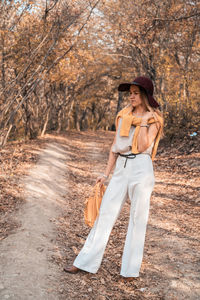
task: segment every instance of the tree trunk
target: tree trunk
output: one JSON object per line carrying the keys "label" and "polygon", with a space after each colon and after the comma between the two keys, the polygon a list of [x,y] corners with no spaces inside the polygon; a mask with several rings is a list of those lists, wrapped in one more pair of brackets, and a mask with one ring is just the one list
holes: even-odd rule
{"label": "tree trunk", "polygon": [[48,108],[45,122],[43,126],[43,128],[41,133],[41,137],[43,137],[46,131],[47,126],[49,118],[49,116],[50,108]]}
{"label": "tree trunk", "polygon": [[8,137],[13,126],[13,124],[10,124],[9,128],[6,134],[6,135],[1,137],[1,142],[0,146],[3,147],[4,147],[7,142]]}
{"label": "tree trunk", "polygon": [[121,109],[121,105],[123,101],[122,91],[121,93],[119,90],[118,95],[118,99],[117,108],[116,115]]}

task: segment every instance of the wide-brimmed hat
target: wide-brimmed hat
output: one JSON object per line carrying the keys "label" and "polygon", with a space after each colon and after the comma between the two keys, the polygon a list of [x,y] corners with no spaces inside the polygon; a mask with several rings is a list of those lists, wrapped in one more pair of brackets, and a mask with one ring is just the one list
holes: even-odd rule
{"label": "wide-brimmed hat", "polygon": [[150,105],[151,106],[155,108],[159,107],[160,106],[156,100],[155,100],[153,96],[154,88],[153,84],[151,80],[152,79],[150,79],[146,77],[142,76],[134,79],[133,82],[127,83],[123,83],[118,86],[118,90],[123,92],[124,91],[129,91],[131,85],[136,85],[142,87],[145,91],[147,95],[148,101]]}

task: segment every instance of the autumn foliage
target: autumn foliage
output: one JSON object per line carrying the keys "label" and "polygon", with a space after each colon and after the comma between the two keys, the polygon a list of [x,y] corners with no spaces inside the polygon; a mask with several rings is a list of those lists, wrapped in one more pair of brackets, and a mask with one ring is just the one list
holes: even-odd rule
{"label": "autumn foliage", "polygon": [[165,136],[171,139],[176,135],[182,136],[197,131],[200,117],[199,110],[199,47],[200,43],[199,34],[200,13],[198,1],[168,0],[161,1],[137,0],[133,1],[111,0],[84,0],[66,1],[62,0],[22,1],[2,1],[0,5],[0,111],[1,145],[5,144],[7,139],[32,138],[42,135],[47,131],[55,130],[59,132],[69,129],[83,130],[90,129],[99,129],[112,130],[117,110],[126,103],[127,99],[126,95],[118,94],[117,87],[120,82],[130,80],[139,75],[147,75],[152,79],[155,85],[155,97],[160,102],[165,118]]}

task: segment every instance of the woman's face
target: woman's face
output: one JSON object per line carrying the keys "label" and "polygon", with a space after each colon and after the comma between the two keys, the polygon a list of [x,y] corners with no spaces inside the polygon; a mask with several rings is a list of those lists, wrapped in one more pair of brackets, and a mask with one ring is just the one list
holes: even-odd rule
{"label": "woman's face", "polygon": [[135,85],[131,85],[130,88],[130,97],[129,95],[130,102],[133,108],[140,106],[143,106],[143,102],[140,91],[139,87]]}

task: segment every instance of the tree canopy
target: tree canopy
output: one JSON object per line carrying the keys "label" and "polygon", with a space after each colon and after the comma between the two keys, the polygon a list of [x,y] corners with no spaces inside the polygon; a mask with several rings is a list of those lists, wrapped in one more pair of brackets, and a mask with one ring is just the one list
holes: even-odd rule
{"label": "tree canopy", "polygon": [[200,44],[199,32],[200,24],[200,9],[198,1],[148,0],[86,0],[66,1],[62,0],[26,1],[2,1],[0,5],[0,109],[1,145],[5,144],[8,138],[15,139],[24,136],[32,139],[48,131],[55,130],[60,131],[74,128],[78,130],[95,129],[112,130],[117,110],[127,101],[127,97],[117,93],[117,87],[120,82],[132,80],[139,75],[149,76],[155,84],[155,97],[160,102],[165,118],[165,132],[168,138],[172,138],[178,134],[183,136],[188,132],[198,130],[200,105],[199,100],[199,66]]}

